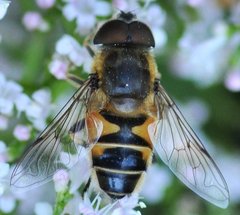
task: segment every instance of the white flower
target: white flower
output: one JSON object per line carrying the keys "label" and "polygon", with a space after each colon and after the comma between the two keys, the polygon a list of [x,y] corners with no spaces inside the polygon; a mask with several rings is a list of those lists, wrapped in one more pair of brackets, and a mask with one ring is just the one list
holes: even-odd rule
{"label": "white flower", "polygon": [[[196,25],[194,27],[192,26],[186,31],[184,36],[180,41],[179,46],[180,50],[175,57],[173,65],[174,65],[174,69],[177,75],[184,78],[190,79],[196,82],[200,86],[206,86],[210,85],[215,82],[219,79],[222,73],[222,69],[226,63],[228,59],[228,52],[225,51],[227,43],[227,26],[223,23],[215,24],[213,31],[213,36],[200,42],[198,36],[202,34],[198,33],[200,26]],[[207,28],[203,26],[200,28]]]}
{"label": "white flower", "polygon": [[18,98],[15,103],[16,107],[17,107],[18,113],[19,114],[24,111],[26,111],[29,106],[30,102],[31,104],[31,100],[25,93],[24,95],[23,93],[19,95]]}
{"label": "white flower", "polygon": [[9,164],[8,163],[0,162],[0,178],[3,178],[7,176],[9,172],[10,168]]}
{"label": "white flower", "polygon": [[4,0],[0,0],[0,20],[5,16],[8,8],[10,4],[10,1]]}
{"label": "white flower", "polygon": [[204,0],[187,0],[187,2],[190,6],[194,7],[198,7],[200,5],[204,3]]}
{"label": "white flower", "polygon": [[67,167],[70,168],[75,165],[78,161],[78,155],[74,155],[70,154],[67,152],[61,152],[60,156],[60,160],[62,164],[63,164]]}
{"label": "white flower", "polygon": [[137,207],[146,208],[146,206],[141,200],[139,203],[139,198],[138,194],[133,194],[129,196],[125,196],[125,197],[121,199],[116,202],[117,203],[115,207],[113,208],[115,208],[111,214],[112,215],[141,215],[140,211],[137,210],[137,211],[133,209]]}
{"label": "white flower", "polygon": [[[219,20],[224,16],[223,11],[219,6],[218,2],[214,1],[202,0],[188,0],[188,2],[187,3],[196,9],[199,17],[200,22],[204,23],[205,24],[210,25],[218,20]],[[178,2],[182,7],[186,2],[186,1],[178,0]],[[209,30],[207,29],[199,29],[200,31],[205,30]],[[191,22],[193,21],[191,20],[190,20]],[[190,15],[189,17],[191,17]]]}
{"label": "white flower", "polygon": [[82,56],[85,49],[86,48],[81,47],[79,43],[72,37],[69,35],[65,35],[57,41],[56,46],[56,52],[60,55],[69,57],[70,61],[74,63],[74,64],[78,66],[82,65],[85,59]]}
{"label": "white flower", "polygon": [[152,203],[156,203],[164,197],[164,193],[166,189],[172,182],[172,175],[165,167],[161,167],[157,164],[152,164],[148,169],[145,182],[142,190],[141,193],[148,202]]}
{"label": "white flower", "polygon": [[0,141],[0,188],[1,186],[0,191],[1,189],[0,194],[0,195],[2,194],[4,186],[3,185],[4,178],[8,176],[10,169],[10,167],[8,163],[6,163],[8,155],[7,154],[7,149],[6,144],[2,141]]}
{"label": "white flower", "polygon": [[62,79],[66,79],[68,70],[69,68],[69,62],[64,58],[58,57],[54,57],[52,61],[51,61],[49,65],[49,69],[50,73],[54,75],[56,78],[61,80]]}
{"label": "white flower", "polygon": [[2,197],[1,195],[0,202],[0,210],[5,213],[11,213],[14,209],[16,205],[16,200],[13,196],[9,195],[3,195]]}
{"label": "white flower", "polygon": [[73,67],[78,67],[82,66],[85,72],[90,72],[91,68],[92,59],[88,52],[86,48],[81,46],[72,36],[68,35],[64,35],[57,41],[56,46],[56,52],[53,57],[53,59],[49,65],[49,69],[50,71],[56,78],[61,79],[65,79],[68,71],[69,70]]}
{"label": "white flower", "polygon": [[155,40],[156,48],[159,48],[165,45],[167,41],[167,36],[166,32],[162,28],[166,20],[166,13],[162,10],[160,6],[156,4],[150,4],[145,10],[144,8],[142,14],[140,14],[139,18],[144,22],[149,25],[150,28],[153,34]]}
{"label": "white flower", "polygon": [[55,4],[55,0],[36,0],[37,5],[41,8],[45,9],[49,9],[50,8]]}
{"label": "white flower", "polygon": [[137,194],[133,194],[130,196],[126,196],[123,198],[119,200],[117,200],[112,203],[110,203],[100,209],[102,199],[99,194],[96,196],[92,202],[91,202],[87,193],[85,193],[84,196],[83,200],[80,202],[79,206],[80,214],[87,215],[137,215],[141,215],[140,211],[137,211],[133,209],[137,207],[144,208],[147,206],[142,202],[138,200],[138,196]]}
{"label": "white flower", "polygon": [[[101,198],[98,194],[95,198],[91,204],[91,202],[87,194],[88,193],[84,193],[84,197],[82,202],[80,202],[79,206],[79,210],[81,214],[88,215],[97,215],[97,213],[96,213],[99,208],[101,202]],[[93,204],[94,206],[95,201],[97,206],[95,210],[93,206]]]}
{"label": "white flower", "polygon": [[227,75],[224,84],[225,82],[225,87],[231,91],[235,92],[239,92],[240,90],[240,71],[239,69],[235,69],[235,70],[229,72]]}
{"label": "white flower", "polygon": [[21,141],[25,141],[29,139],[30,137],[30,131],[31,131],[29,127],[24,125],[17,125],[14,129],[13,133],[16,138]]}
{"label": "white flower", "polygon": [[55,187],[56,192],[59,192],[64,191],[67,187],[69,180],[69,176],[67,171],[63,169],[62,169],[60,170],[59,170],[54,174],[53,179]]}
{"label": "white flower", "polygon": [[232,10],[231,13],[231,20],[234,24],[239,25],[240,21],[240,3],[239,1],[234,3],[232,8],[230,9]]}
{"label": "white flower", "polygon": [[7,149],[6,144],[2,141],[0,141],[0,162],[6,162],[7,160]]}
{"label": "white flower", "polygon": [[202,100],[196,99],[192,99],[194,100],[191,100],[187,103],[183,105],[180,105],[180,109],[181,109],[183,114],[188,121],[191,126],[195,129],[199,129],[208,119],[209,115],[209,111],[207,106]]}
{"label": "white flower", "polygon": [[15,104],[18,102],[19,98],[22,94],[22,87],[18,84],[12,81],[7,81],[3,74],[0,73],[0,114],[2,114],[8,116],[12,115],[13,111],[14,104]]}
{"label": "white flower", "polygon": [[4,184],[0,181],[0,198],[2,196],[5,190],[5,188]]}
{"label": "white flower", "polygon": [[48,116],[51,109],[51,95],[49,90],[43,89],[41,89],[32,94],[33,99],[26,110],[27,111],[25,111],[28,118],[33,124],[33,126],[39,130],[43,130],[46,125],[46,120]]}
{"label": "white flower", "polygon": [[78,155],[69,155],[68,153],[64,152],[61,153],[60,158],[61,162],[69,168],[70,168],[69,174],[70,182],[70,190],[69,188],[70,193],[75,193],[79,187],[89,179],[91,172],[91,166],[90,161],[88,155],[88,151],[83,147],[79,146],[78,151],[79,151]]}
{"label": "white flower", "polygon": [[95,26],[96,22],[96,16],[106,16],[110,14],[111,12],[111,8],[109,3],[105,1],[87,0],[89,1],[81,0],[65,0],[66,4],[63,8],[63,13],[67,20],[71,21],[75,19],[76,19],[77,25],[77,30],[81,35],[85,35],[89,33],[91,29]]}
{"label": "white flower", "polygon": [[137,0],[130,0],[132,1],[124,0],[113,0],[113,7],[119,10],[127,12],[128,11],[138,11],[140,8],[139,1]]}
{"label": "white flower", "polygon": [[220,152],[220,154],[218,149],[218,153],[216,153],[214,157],[216,158],[217,164],[218,164],[223,175],[226,180],[227,185],[228,185],[230,196],[230,200],[232,204],[236,203],[236,204],[240,202],[240,182],[239,184],[240,176],[240,170],[239,172],[240,166],[240,159],[239,154],[235,153],[234,153],[230,155],[223,152]]}
{"label": "white flower", "polygon": [[[6,189],[7,189],[8,183],[6,183],[8,175],[9,175],[10,171],[10,165],[7,163],[5,163],[7,155],[6,152],[6,148],[5,144],[1,141],[0,142],[0,199],[1,199]],[[1,209],[1,204],[0,206],[0,211]]]}
{"label": "white flower", "polygon": [[[59,55],[66,56],[67,56],[72,63],[77,66],[85,65],[88,61],[91,61],[91,58],[89,54],[88,53],[86,48],[81,46],[74,38],[69,35],[65,35],[57,42],[56,47],[56,51]],[[88,72],[90,71],[85,71]]]}
{"label": "white flower", "polygon": [[49,90],[45,89],[40,89],[33,93],[32,97],[34,100],[35,101],[41,105],[43,106],[47,104],[48,105],[50,105],[51,99],[51,95]]}
{"label": "white flower", "polygon": [[84,72],[89,73],[91,72],[92,60],[92,59],[89,53],[86,48],[83,48],[82,55],[82,57],[84,60],[83,64],[82,64]]}
{"label": "white flower", "polygon": [[8,118],[2,115],[0,115],[0,130],[6,130],[8,126]]}
{"label": "white flower", "polygon": [[87,215],[109,215],[113,213],[109,213],[112,208],[116,205],[116,202],[112,204],[109,204],[104,207],[100,209],[100,207],[102,199],[99,195],[96,196],[92,202],[91,202],[87,193],[84,193],[84,198],[80,202],[79,206],[79,210],[80,214]]}
{"label": "white flower", "polygon": [[40,202],[36,203],[34,211],[36,215],[51,215],[53,214],[53,210],[51,205],[49,203],[45,202]]}
{"label": "white flower", "polygon": [[24,26],[26,27],[26,29],[30,31],[39,30],[44,32],[48,30],[49,29],[49,25],[48,24],[42,17],[39,13],[34,11],[32,11],[25,13],[25,14],[22,21]]}

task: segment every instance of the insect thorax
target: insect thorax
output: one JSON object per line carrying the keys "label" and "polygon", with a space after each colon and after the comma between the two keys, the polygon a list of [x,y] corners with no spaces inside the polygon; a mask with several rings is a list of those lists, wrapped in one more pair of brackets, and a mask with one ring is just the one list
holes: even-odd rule
{"label": "insect thorax", "polygon": [[136,48],[131,48],[121,47],[116,48],[110,47],[102,49],[100,55],[97,60],[98,62],[98,66],[95,65],[95,69],[97,66],[97,73],[99,74],[101,86],[100,86],[104,92],[111,102],[122,111],[130,112],[139,106],[148,95],[152,89],[151,84],[152,77],[148,60],[148,51]]}

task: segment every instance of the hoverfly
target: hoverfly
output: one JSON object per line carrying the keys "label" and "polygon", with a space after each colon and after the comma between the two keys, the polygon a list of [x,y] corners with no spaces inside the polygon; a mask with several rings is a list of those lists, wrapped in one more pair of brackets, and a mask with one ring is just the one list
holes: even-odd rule
{"label": "hoverfly", "polygon": [[160,76],[153,56],[151,52],[155,45],[154,38],[151,31],[147,25],[137,20],[135,14],[121,12],[118,17],[105,23],[97,32],[93,40],[93,44],[98,46],[98,51],[94,56],[91,75],[81,86],[49,125],[40,135],[27,151],[14,170],[11,179],[11,184],[18,188],[27,188],[37,186],[51,179],[55,172],[68,166],[60,162],[60,153],[64,151],[70,153],[80,153],[78,145],[88,148],[91,159],[92,171],[87,186],[93,186],[111,199],[118,199],[139,191],[145,177],[148,167],[152,163],[153,150],[161,159],[183,183],[203,198],[220,207],[225,208],[229,202],[229,194],[227,185],[221,173],[201,142],[184,118],[174,102],[168,95],[160,82]]}

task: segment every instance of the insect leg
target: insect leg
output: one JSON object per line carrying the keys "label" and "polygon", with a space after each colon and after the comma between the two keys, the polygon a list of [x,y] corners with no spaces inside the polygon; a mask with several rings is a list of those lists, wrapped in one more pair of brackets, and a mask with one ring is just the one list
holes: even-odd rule
{"label": "insect leg", "polygon": [[154,84],[153,89],[155,94],[157,94],[159,91],[159,85],[160,79],[156,78],[154,81]]}
{"label": "insect leg", "polygon": [[67,81],[72,85],[77,88],[79,88],[84,82],[84,80],[77,76],[73,74],[67,74]]}
{"label": "insect leg", "polygon": [[93,35],[91,34],[87,37],[86,38],[83,43],[83,44],[86,48],[87,49],[89,54],[90,54],[91,57],[94,57],[95,55],[95,53],[93,49],[90,45],[90,41],[92,41],[93,37]]}
{"label": "insect leg", "polygon": [[82,198],[84,194],[86,191],[87,193],[87,191],[89,187],[91,182],[91,178],[89,178],[85,186],[84,187],[82,194]]}
{"label": "insect leg", "polygon": [[[77,88],[78,88],[83,85],[83,83],[86,81],[77,76],[73,74],[67,74],[67,81],[72,85]],[[94,74],[90,74],[91,78],[91,88],[93,88],[93,90],[98,88],[98,84],[99,80],[97,74],[93,73]]]}

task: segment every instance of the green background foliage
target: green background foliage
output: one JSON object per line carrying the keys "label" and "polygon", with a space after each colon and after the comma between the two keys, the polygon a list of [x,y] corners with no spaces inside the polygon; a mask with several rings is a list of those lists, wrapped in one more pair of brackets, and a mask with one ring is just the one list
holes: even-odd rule
{"label": "green background foliage", "polygon": [[[47,88],[51,90],[53,103],[62,95],[74,91],[73,87],[63,80],[57,80],[48,72],[48,65],[54,52],[56,41],[64,34],[69,34],[73,36],[81,43],[84,38],[80,36],[75,32],[75,22],[69,22],[63,17],[59,8],[64,3],[61,1],[57,1],[57,6],[45,11],[38,8],[34,1],[22,0],[12,2],[5,18],[0,21],[0,35],[2,35],[2,41],[0,44],[0,71],[4,73],[9,79],[15,80],[22,85],[25,93],[30,95],[39,88]],[[224,74],[227,74],[229,69],[234,64],[239,64],[240,58],[240,46],[236,47],[236,51],[232,55],[224,71],[218,81],[206,87],[200,87],[191,80],[182,79],[173,74],[171,63],[172,57],[179,48],[178,45],[179,40],[183,35],[188,25],[196,20],[199,20],[199,15],[196,9],[187,5],[183,5],[179,6],[178,1],[157,0],[157,2],[166,13],[167,17],[164,27],[168,37],[167,43],[156,56],[156,61],[162,76],[161,82],[172,97],[183,104],[194,98],[200,99],[206,103],[209,109],[209,118],[202,129],[209,139],[214,143],[213,147],[218,151],[223,151],[227,154],[239,157],[240,147],[240,92],[230,92],[224,85]],[[166,190],[163,199],[159,203],[152,205],[147,204],[147,208],[142,210],[142,214],[171,215],[235,215],[239,214],[240,208],[240,202],[236,203],[231,203],[227,209],[220,209],[202,200],[174,178],[173,182]],[[43,16],[50,24],[50,30],[47,32],[41,32],[37,31],[29,32],[23,27],[21,19],[26,11],[35,10],[40,11]],[[26,143],[18,143],[12,136],[13,123],[6,132],[0,131],[1,139],[6,142],[14,158],[18,158],[25,147]],[[230,10],[230,6],[223,4],[224,1],[218,1],[219,6],[224,13],[224,21],[228,24],[229,38],[234,34],[239,33],[240,26],[229,22]],[[82,77],[87,76],[81,68],[77,68],[75,72]],[[239,177],[240,173],[235,174],[229,177]],[[23,115],[19,120],[24,122],[25,119]],[[32,136],[37,135],[34,131]],[[223,174],[228,174],[227,170]]]}

